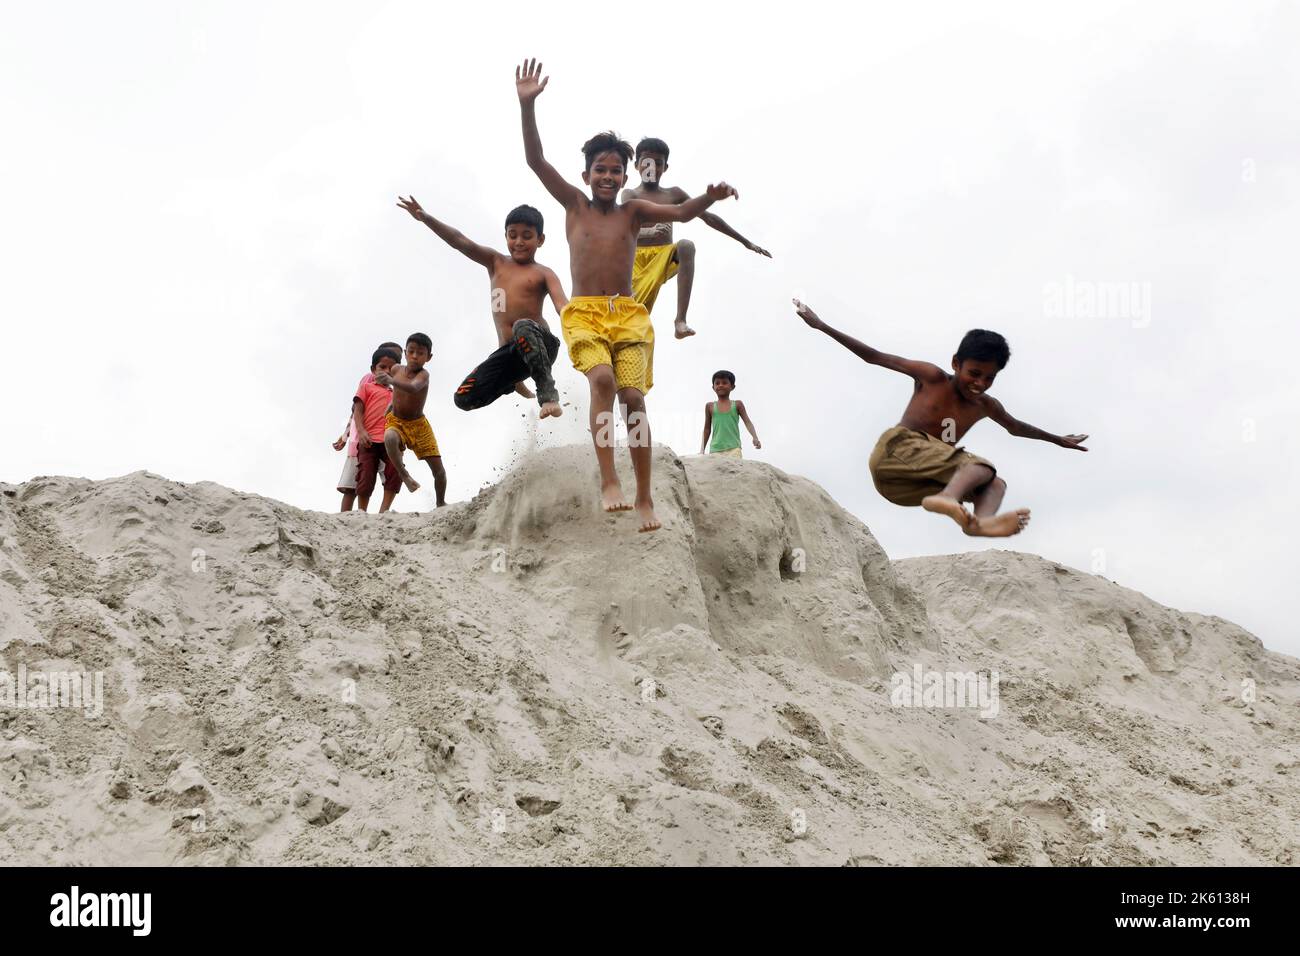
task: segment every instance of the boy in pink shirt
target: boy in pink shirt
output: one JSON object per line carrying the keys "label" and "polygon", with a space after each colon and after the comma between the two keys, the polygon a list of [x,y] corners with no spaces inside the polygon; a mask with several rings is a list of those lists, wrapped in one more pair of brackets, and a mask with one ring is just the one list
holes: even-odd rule
{"label": "boy in pink shirt", "polygon": [[380,464],[384,465],[383,489],[384,495],[379,511],[383,513],[388,511],[401,486],[400,474],[388,459],[384,444],[387,414],[392,398],[391,387],[376,383],[374,373],[386,373],[400,360],[400,354],[382,346],[372,354],[371,374],[362,378],[353,400],[353,429],[357,444],[356,502],[363,512],[368,510],[369,499],[374,490]]}
{"label": "boy in pink shirt", "polygon": [[[332,447],[337,451],[347,448],[345,462],[336,489],[342,495],[341,512],[352,511],[356,497],[356,487],[358,471],[357,453],[358,447],[358,434],[350,411],[344,429],[339,438],[332,443]],[[401,346],[393,342],[383,342],[378,348],[392,351],[394,355],[401,356]],[[362,377],[359,386],[374,382],[374,374],[369,372]],[[385,469],[382,460],[378,467],[378,480],[383,481]]]}

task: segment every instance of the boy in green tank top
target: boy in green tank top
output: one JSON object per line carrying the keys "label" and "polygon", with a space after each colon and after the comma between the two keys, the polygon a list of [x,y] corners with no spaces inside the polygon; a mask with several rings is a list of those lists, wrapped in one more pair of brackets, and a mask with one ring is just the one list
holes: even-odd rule
{"label": "boy in green tank top", "polygon": [[[729,399],[735,385],[735,376],[731,371],[719,370],[712,377],[713,388],[718,401],[706,403],[703,435],[700,454],[704,454],[707,446],[710,453],[742,458],[739,424],[742,420],[750,434],[755,448],[760,450],[761,442],[742,402]],[[710,445],[710,433],[713,439]]]}

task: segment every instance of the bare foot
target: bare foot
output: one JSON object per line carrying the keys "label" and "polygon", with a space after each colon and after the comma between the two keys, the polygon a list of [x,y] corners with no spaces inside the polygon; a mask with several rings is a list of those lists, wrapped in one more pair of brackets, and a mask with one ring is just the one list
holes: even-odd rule
{"label": "bare foot", "polygon": [[994,517],[974,517],[966,533],[973,536],[1002,537],[1012,536],[1021,532],[1029,524],[1030,513],[1029,509],[1022,508],[1014,511],[1005,512]]}
{"label": "bare foot", "polygon": [[682,339],[696,334],[695,331],[688,326],[685,319],[680,318],[675,321],[675,338]]}
{"label": "bare foot", "polygon": [[552,401],[541,404],[539,418],[543,419],[547,417],[560,417],[563,413],[561,408],[558,402]]}
{"label": "bare foot", "polygon": [[655,514],[652,500],[648,500],[644,502],[638,502],[635,509],[640,520],[640,524],[638,531],[643,533],[658,530],[662,527],[661,523]]}
{"label": "bare foot", "polygon": [[921,504],[924,509],[933,513],[943,514],[951,517],[967,534],[971,533],[969,529],[974,518],[972,514],[965,509],[960,502],[952,498],[941,495],[932,495],[923,499]]}
{"label": "bare foot", "polygon": [[624,497],[620,486],[616,480],[610,484],[602,487],[602,506],[605,512],[619,512],[631,510],[632,506],[627,503]]}

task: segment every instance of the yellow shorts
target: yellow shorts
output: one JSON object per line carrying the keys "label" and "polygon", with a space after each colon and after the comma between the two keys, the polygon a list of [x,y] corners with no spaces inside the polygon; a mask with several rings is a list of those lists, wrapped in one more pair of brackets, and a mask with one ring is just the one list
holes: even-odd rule
{"label": "yellow shorts", "polygon": [[386,417],[386,430],[391,429],[397,432],[404,448],[409,448],[415,452],[417,459],[423,460],[432,457],[441,457],[434,433],[426,417],[422,416],[414,420],[398,418],[391,410]]}
{"label": "yellow shorts", "polygon": [[574,368],[584,374],[599,365],[611,365],[618,389],[635,388],[644,393],[649,391],[653,383],[652,375],[654,334],[647,309],[634,299],[624,296],[581,296],[570,299],[561,315],[562,332]]}
{"label": "yellow shorts", "polygon": [[666,281],[675,276],[678,270],[678,264],[675,260],[677,245],[673,244],[650,246],[637,246],[633,269],[633,297],[639,302],[644,305],[648,312],[652,310],[659,291]]}
{"label": "yellow shorts", "polygon": [[883,433],[870,456],[869,466],[875,487],[882,496],[893,503],[905,506],[919,506],[923,498],[941,491],[960,468],[967,464],[983,464],[997,472],[990,462],[923,432],[898,425]]}
{"label": "yellow shorts", "polygon": [[717,451],[711,451],[710,454],[726,457],[737,458],[743,458],[741,447],[735,447],[735,448]]}

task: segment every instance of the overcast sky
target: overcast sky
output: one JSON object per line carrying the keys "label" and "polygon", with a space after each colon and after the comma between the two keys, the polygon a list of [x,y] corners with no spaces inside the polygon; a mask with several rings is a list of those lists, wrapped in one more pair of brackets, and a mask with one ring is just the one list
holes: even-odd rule
{"label": "overcast sky", "polygon": [[[341,456],[331,449],[374,345],[422,329],[435,340],[429,415],[445,455],[451,501],[468,499],[531,441],[536,404],[510,397],[481,412],[461,413],[449,401],[455,385],[494,345],[485,275],[393,205],[406,192],[477,241],[499,245],[505,212],[525,201],[544,211],[550,239],[538,256],[569,282],[561,211],[524,164],[512,69],[525,56],[541,57],[552,80],[537,106],[546,155],[578,183],[583,140],[602,128],[665,138],[673,149],[666,181],[694,192],[723,177],[742,193],[714,210],[776,257],[763,260],[697,222],[678,229],[699,244],[692,341],[671,339],[675,283],[660,295],[651,427],[680,453],[696,452],[713,369],[732,368],[765,447],[746,455],[815,480],[869,525],[893,558],[979,548],[941,519],[886,503],[871,488],[866,459],[880,432],[897,421],[910,392],[908,379],[862,363],[794,318],[788,300],[796,292],[832,323],[885,350],[946,364],[963,332],[976,325],[1004,332],[1015,355],[992,389],[1013,415],[1057,433],[1091,433],[1086,456],[977,425],[964,444],[995,462],[1010,485],[1007,504],[1034,508],[1033,524],[1012,546],[1108,576],[1177,608],[1219,614],[1255,631],[1270,647],[1300,654],[1294,611],[1299,397],[1296,262],[1300,239],[1300,17],[1294,4],[1228,3],[734,4],[660,5],[649,29],[637,5],[228,3],[6,4],[0,36],[0,305],[6,442],[0,479],[16,483],[44,473],[104,478],[144,468],[181,481],[210,480],[308,508],[335,509]],[[585,384],[564,358],[556,365],[562,392],[582,403],[540,441],[585,441]],[[426,511],[424,491],[397,507]]]}

